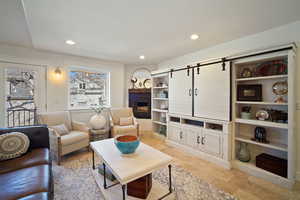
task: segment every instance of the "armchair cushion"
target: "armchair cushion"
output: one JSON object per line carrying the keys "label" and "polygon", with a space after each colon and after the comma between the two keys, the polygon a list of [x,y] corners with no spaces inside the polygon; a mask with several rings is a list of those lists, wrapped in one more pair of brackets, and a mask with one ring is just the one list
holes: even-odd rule
{"label": "armchair cushion", "polygon": [[61,143],[63,146],[70,145],[76,143],[77,143],[84,140],[89,139],[89,137],[88,133],[79,131],[72,131],[68,134],[63,136],[61,136]]}
{"label": "armchair cushion", "polygon": [[72,130],[75,131],[79,131],[88,133],[89,132],[89,128],[85,123],[74,121],[72,121]]}
{"label": "armchair cushion", "polygon": [[57,134],[61,136],[65,135],[69,133],[69,131],[65,125],[66,124],[61,124],[59,125],[51,126],[48,128],[52,128]]}
{"label": "armchair cushion", "polygon": [[131,117],[121,117],[120,120],[120,126],[126,126],[134,124],[133,123],[133,118]]}
{"label": "armchair cushion", "polygon": [[136,125],[122,126],[117,125],[113,127],[113,133],[114,135],[112,136],[121,135],[125,135],[123,134],[130,135],[135,135],[136,137],[137,133],[137,127]]}
{"label": "armchair cushion", "polygon": [[62,124],[64,124],[68,129],[70,131],[72,130],[71,119],[70,115],[68,111],[59,111],[55,112],[51,112],[43,113],[38,114],[38,118],[40,123],[42,124],[46,124],[49,126],[54,126]]}
{"label": "armchair cushion", "polygon": [[121,108],[119,109],[111,109],[111,114],[112,120],[114,125],[120,125],[120,118],[123,117],[133,117],[133,113],[132,108]]}

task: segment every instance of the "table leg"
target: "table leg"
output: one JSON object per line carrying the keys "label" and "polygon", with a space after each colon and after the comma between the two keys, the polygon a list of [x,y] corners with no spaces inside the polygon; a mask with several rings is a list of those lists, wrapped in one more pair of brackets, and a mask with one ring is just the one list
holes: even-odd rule
{"label": "table leg", "polygon": [[125,192],[126,188],[126,185],[122,185],[122,186],[123,200],[127,199],[126,198],[125,196],[126,194],[125,195],[126,190]]}
{"label": "table leg", "polygon": [[169,171],[169,192],[172,193],[172,184],[171,171],[171,165],[168,165]]}
{"label": "table leg", "polygon": [[92,161],[93,167],[92,165],[94,171],[95,167],[95,159],[94,150],[92,150]]}
{"label": "table leg", "polygon": [[106,166],[104,162],[103,164],[103,170],[104,184],[104,189],[107,189],[106,176]]}

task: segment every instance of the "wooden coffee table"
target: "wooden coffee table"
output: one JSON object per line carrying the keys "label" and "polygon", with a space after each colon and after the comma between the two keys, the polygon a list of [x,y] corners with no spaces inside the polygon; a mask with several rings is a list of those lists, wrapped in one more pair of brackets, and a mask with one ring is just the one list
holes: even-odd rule
{"label": "wooden coffee table", "polygon": [[[103,184],[105,190],[120,183],[122,187],[123,200],[125,200],[126,196],[126,185],[142,177],[144,177],[161,168],[168,166],[169,172],[169,192],[158,199],[162,199],[173,193],[172,186],[171,171],[171,167],[172,157],[157,150],[141,142],[138,148],[134,154],[128,155],[122,155],[117,148],[114,143],[114,139],[107,139],[101,141],[91,142],[90,145],[93,152],[92,154],[93,158],[93,169],[95,169],[95,154],[100,158],[103,163],[104,173],[104,179]],[[108,168],[118,181],[119,182],[109,186],[108,187],[106,179],[106,168]]]}

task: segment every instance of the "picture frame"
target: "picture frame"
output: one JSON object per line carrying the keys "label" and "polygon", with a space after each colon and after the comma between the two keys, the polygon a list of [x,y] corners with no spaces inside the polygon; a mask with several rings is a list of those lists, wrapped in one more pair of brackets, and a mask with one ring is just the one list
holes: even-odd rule
{"label": "picture frame", "polygon": [[242,85],[237,85],[237,101],[262,101],[262,85],[260,84],[254,84],[250,85],[246,84],[240,84]]}

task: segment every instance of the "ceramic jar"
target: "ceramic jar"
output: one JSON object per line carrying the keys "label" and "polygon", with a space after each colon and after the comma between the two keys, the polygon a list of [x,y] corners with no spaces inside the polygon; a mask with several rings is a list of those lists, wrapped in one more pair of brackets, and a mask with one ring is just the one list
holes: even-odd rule
{"label": "ceramic jar", "polygon": [[92,116],[89,122],[93,130],[94,129],[96,130],[103,129],[106,123],[106,119],[103,115],[99,114],[96,114]]}

